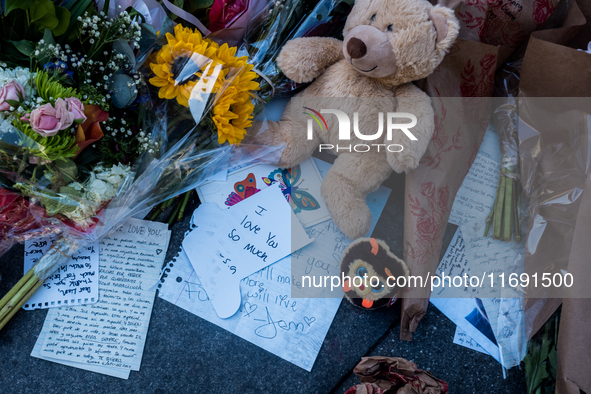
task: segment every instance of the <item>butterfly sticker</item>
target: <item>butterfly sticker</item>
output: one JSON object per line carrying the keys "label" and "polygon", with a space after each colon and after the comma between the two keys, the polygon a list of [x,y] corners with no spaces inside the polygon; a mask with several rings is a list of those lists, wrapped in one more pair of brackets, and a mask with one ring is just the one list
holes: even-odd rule
{"label": "butterfly sticker", "polygon": [[290,204],[295,214],[299,214],[302,210],[307,211],[311,211],[319,209],[320,205],[316,198],[305,189],[301,189],[299,186],[304,180],[303,178],[300,182],[301,172],[301,168],[299,164],[298,166],[288,169],[278,169],[271,172],[268,177],[263,177],[263,181],[269,186],[277,182],[280,182],[280,187],[286,199]]}
{"label": "butterfly sticker", "polygon": [[254,174],[250,173],[244,180],[239,182],[235,183],[234,188],[235,191],[230,194],[225,201],[225,205],[232,206],[259,192],[261,190],[256,188],[256,179]]}

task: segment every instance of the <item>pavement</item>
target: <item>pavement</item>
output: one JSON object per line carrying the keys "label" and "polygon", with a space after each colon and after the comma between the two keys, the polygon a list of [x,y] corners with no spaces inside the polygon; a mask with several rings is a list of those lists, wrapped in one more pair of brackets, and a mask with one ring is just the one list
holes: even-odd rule
{"label": "pavement", "polygon": [[[524,373],[514,367],[504,380],[500,365],[490,356],[453,344],[455,325],[434,307],[430,306],[410,343],[399,339],[400,310],[399,303],[388,309],[365,311],[357,308],[346,301],[342,302],[311,372],[306,371],[184,310],[156,297],[140,371],[131,373],[127,381],[34,358],[30,356],[48,310],[20,311],[0,333],[0,394],[27,393],[155,393],[230,393],[250,394],[268,393],[279,394],[298,393],[341,394],[360,381],[352,372],[361,357],[372,355],[402,357],[415,362],[419,368],[429,370],[438,378],[448,382],[450,394],[487,393],[526,393]],[[402,255],[402,238],[404,179],[403,175],[394,175],[384,183],[393,190],[376,229],[397,255]],[[23,275],[23,246],[16,245],[0,259],[0,295],[5,294]],[[175,223],[166,261],[170,260],[176,252],[189,225],[189,214],[183,221]],[[455,230],[455,226],[448,225],[444,248]],[[196,199],[191,202],[193,209],[198,203]]]}

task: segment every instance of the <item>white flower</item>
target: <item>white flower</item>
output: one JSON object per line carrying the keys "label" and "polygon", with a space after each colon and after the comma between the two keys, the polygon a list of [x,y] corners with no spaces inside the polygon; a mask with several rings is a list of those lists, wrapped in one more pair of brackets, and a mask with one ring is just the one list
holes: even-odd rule
{"label": "white flower", "polygon": [[108,169],[99,164],[94,168],[86,182],[82,185],[78,183],[72,183],[68,186],[73,188],[81,192],[81,200],[75,211],[65,214],[72,220],[84,228],[88,227],[93,223],[92,218],[98,211],[103,206],[116,196],[117,191],[130,171],[130,167],[121,164],[115,165]]}

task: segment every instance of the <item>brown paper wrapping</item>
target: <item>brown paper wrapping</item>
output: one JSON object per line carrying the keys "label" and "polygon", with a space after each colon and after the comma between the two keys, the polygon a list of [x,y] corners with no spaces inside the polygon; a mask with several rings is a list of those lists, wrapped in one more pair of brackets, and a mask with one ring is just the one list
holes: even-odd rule
{"label": "brown paper wrapping", "polygon": [[[437,70],[419,85],[432,96],[437,108],[437,97],[492,97],[495,68],[499,67],[510,54],[508,47],[515,48],[526,41],[530,34],[544,23],[558,4],[559,0],[536,0],[530,2],[471,0],[440,0],[440,4],[453,8],[461,24],[460,38]],[[426,276],[435,272],[438,264],[443,235],[455,196],[475,157],[488,123],[482,110],[480,122],[476,120],[470,125],[455,125],[458,116],[448,116],[436,123],[436,133],[419,167],[406,176],[406,187],[404,242],[404,258],[411,270],[411,275]],[[428,306],[429,288],[415,288],[406,290],[402,302],[401,339],[410,340]],[[430,189],[436,193],[439,199],[434,210],[429,202]],[[484,102],[473,101],[472,105],[487,107]],[[572,25],[581,22],[575,17],[568,23]],[[435,113],[442,115],[440,106]],[[449,141],[455,142],[450,149]],[[537,314],[531,317],[535,322]]]}
{"label": "brown paper wrapping", "polygon": [[[499,47],[459,39],[436,71],[424,81],[423,87],[432,97],[436,115],[436,130],[427,151],[418,168],[407,174],[405,184],[404,259],[411,271],[411,275],[424,277],[435,272],[438,265],[443,236],[455,196],[477,153],[488,124],[494,78],[499,52]],[[417,287],[405,291],[402,302],[401,339],[411,340],[418,323],[425,313],[429,296],[429,287]]]}
{"label": "brown paper wrapping", "polygon": [[[591,97],[591,55],[570,48],[565,45],[577,46],[584,48],[591,38],[591,26],[585,22],[591,20],[591,1],[578,1],[563,28],[534,33],[529,42],[523,64],[520,88],[522,97]],[[581,197],[571,204],[560,206],[553,204],[545,206],[532,205],[533,213],[542,217],[557,218],[561,220],[549,220],[538,243],[552,242],[554,250],[526,254],[525,261],[526,267],[536,264],[548,268],[566,264],[568,273],[586,282],[591,276],[589,260],[591,245],[588,238],[591,233],[591,189],[590,170],[587,166],[561,181],[557,179],[552,186],[556,190],[576,187],[583,190]],[[591,392],[591,374],[589,374],[591,339],[586,333],[591,325],[591,299],[586,298],[564,298],[558,340],[558,366],[556,388],[556,394],[577,394],[581,392]],[[539,147],[542,151],[557,150],[555,155],[542,156],[538,165],[547,170],[555,170],[557,161],[563,162],[560,168],[568,168],[568,162],[574,163],[567,149],[555,150],[562,138],[574,138],[555,134],[560,131],[539,127],[543,143]],[[536,332],[561,302],[557,299],[528,299],[526,303],[526,317],[535,315],[530,336]],[[589,146],[587,127],[579,122],[566,125],[572,134],[578,134],[578,141],[583,146]],[[566,293],[566,297],[584,293],[583,285],[588,287],[588,283],[575,282],[575,286]],[[522,158],[522,171],[527,171],[528,167],[533,167],[533,159]],[[581,114],[588,114],[591,109],[579,108]],[[530,217],[528,228],[532,228],[534,219]],[[591,152],[586,152],[587,157],[591,157]]]}
{"label": "brown paper wrapping", "polygon": [[[402,358],[392,357],[363,357],[360,362],[354,369],[354,373],[358,375],[362,384],[357,386],[363,392],[364,389],[370,392],[367,388],[367,384],[378,387],[385,394],[443,394],[448,393],[448,387],[447,383],[434,377],[430,372],[419,369],[416,364]],[[377,393],[382,393],[373,387],[370,388]]]}
{"label": "brown paper wrapping", "polygon": [[538,29],[552,13],[558,3],[558,0],[540,0],[518,1],[503,0],[499,1],[464,0],[441,0],[440,4],[453,8],[460,22],[460,38],[492,45],[515,48],[527,39],[530,33]]}

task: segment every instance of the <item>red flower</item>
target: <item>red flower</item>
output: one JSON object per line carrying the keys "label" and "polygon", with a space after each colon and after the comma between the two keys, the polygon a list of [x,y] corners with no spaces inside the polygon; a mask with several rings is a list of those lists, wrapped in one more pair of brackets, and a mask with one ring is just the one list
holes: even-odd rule
{"label": "red flower", "polygon": [[424,183],[421,188],[420,193],[424,196],[428,198],[433,198],[434,196],[435,190],[435,186],[433,182],[427,182],[429,183]]}
{"label": "red flower", "polygon": [[45,216],[45,210],[37,205],[31,204],[17,193],[1,188],[0,189],[0,257],[16,243],[24,240],[23,236],[30,232],[37,230],[41,227],[48,225],[44,220]]}
{"label": "red flower", "polygon": [[209,16],[209,29],[213,32],[224,29],[229,27],[248,10],[250,0],[215,0],[211,8]]}
{"label": "red flower", "polygon": [[420,236],[423,237],[431,237],[436,232],[437,228],[437,226],[433,217],[426,217],[418,219],[417,224],[417,230]]}

